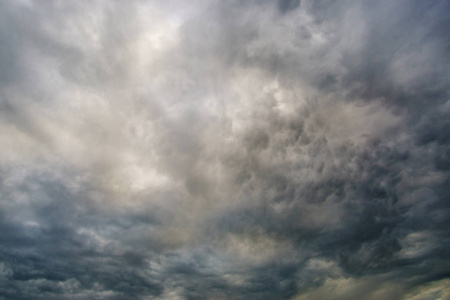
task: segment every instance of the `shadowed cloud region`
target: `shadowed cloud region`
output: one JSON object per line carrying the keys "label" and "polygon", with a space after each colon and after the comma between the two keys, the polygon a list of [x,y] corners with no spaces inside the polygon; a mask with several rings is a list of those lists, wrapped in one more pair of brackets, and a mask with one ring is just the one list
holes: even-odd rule
{"label": "shadowed cloud region", "polygon": [[0,6],[0,299],[281,299],[450,300],[450,83],[450,13],[449,1],[241,1],[143,1],[5,1]]}

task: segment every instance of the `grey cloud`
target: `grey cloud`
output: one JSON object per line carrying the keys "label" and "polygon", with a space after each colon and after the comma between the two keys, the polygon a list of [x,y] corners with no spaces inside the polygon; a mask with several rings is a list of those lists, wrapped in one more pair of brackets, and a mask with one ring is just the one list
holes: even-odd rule
{"label": "grey cloud", "polygon": [[448,31],[448,3],[411,1],[232,1],[156,2],[135,0],[127,4],[102,1],[72,3],[13,1],[2,2],[0,40],[0,195],[0,299],[436,299],[448,297],[449,159]]}
{"label": "grey cloud", "polygon": [[280,0],[279,2],[278,0],[279,10],[283,13],[296,8],[300,5],[300,0]]}

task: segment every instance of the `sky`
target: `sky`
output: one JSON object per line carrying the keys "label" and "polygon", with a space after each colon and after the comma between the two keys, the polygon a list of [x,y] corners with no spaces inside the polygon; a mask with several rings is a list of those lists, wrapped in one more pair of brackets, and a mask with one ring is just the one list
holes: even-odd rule
{"label": "sky", "polygon": [[392,0],[190,0],[102,0],[84,1],[4,0],[0,2],[0,300],[139,299],[182,299],[402,300],[450,300],[450,1]]}

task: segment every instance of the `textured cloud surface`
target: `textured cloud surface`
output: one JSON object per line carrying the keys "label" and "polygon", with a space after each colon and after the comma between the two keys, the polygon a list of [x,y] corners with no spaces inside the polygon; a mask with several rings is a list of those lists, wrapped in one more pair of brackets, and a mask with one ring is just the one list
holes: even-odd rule
{"label": "textured cloud surface", "polygon": [[5,0],[0,3],[0,299],[366,299],[450,300],[450,1],[341,1],[281,0],[57,1]]}

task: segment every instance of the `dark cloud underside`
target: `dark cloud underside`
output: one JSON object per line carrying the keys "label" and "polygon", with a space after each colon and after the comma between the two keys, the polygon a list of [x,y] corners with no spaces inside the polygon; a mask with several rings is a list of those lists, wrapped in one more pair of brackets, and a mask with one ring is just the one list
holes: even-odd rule
{"label": "dark cloud underside", "polygon": [[212,1],[93,1],[6,1],[0,4],[0,299],[431,299],[450,299],[450,176],[450,120],[450,3],[446,1]]}

